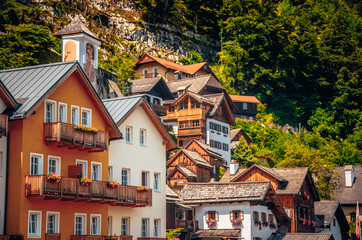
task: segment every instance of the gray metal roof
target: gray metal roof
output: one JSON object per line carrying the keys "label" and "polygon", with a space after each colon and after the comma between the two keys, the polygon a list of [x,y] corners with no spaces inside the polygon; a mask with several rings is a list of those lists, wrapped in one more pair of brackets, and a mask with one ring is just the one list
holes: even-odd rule
{"label": "gray metal roof", "polygon": [[75,60],[70,62],[65,62],[34,66],[0,71],[0,79],[19,104],[21,104],[19,108],[15,110],[10,118],[10,120],[23,118],[43,97],[46,94],[61,80],[70,73],[78,63]]}
{"label": "gray metal roof", "polygon": [[134,95],[136,96],[131,96],[119,98],[107,99],[103,100],[103,102],[116,124],[118,125],[121,121],[132,109],[136,104],[143,99],[143,95]]}

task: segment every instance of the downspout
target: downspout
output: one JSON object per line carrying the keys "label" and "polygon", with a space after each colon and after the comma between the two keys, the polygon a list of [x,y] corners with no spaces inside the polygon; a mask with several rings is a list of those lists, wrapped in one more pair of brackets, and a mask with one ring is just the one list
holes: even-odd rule
{"label": "downspout", "polygon": [[9,137],[10,139],[9,130],[7,133],[7,140],[6,155],[7,153],[6,160],[6,176],[5,193],[5,198],[4,221],[4,235],[6,235],[7,223],[6,218],[7,220],[7,212],[8,188],[9,181],[8,180],[9,176],[8,172],[9,174]]}

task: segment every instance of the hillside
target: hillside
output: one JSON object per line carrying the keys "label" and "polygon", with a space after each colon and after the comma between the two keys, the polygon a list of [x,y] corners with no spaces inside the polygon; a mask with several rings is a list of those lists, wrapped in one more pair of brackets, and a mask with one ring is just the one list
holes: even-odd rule
{"label": "hillside", "polygon": [[272,114],[274,122],[296,126],[300,123],[309,131],[317,133],[325,139],[341,142],[345,139],[356,139],[354,147],[361,152],[361,126],[362,114],[361,110],[362,88],[360,80],[362,60],[361,52],[361,2],[352,0],[268,0],[264,1],[246,0],[201,1],[197,0],[126,0],[122,1],[84,0],[68,0],[64,1],[46,0],[23,1],[5,0],[0,3],[0,31],[5,32],[0,38],[0,69],[11,68],[43,63],[60,61],[60,40],[53,37],[52,33],[64,26],[77,14],[82,15],[88,26],[103,42],[98,65],[108,70],[113,69],[117,74],[120,84],[135,74],[133,68],[137,59],[144,53],[148,53],[171,60],[179,60],[188,53],[192,53],[193,60],[183,59],[183,63],[201,60],[198,53],[210,63],[220,80],[230,93],[256,95],[267,107],[267,112]]}

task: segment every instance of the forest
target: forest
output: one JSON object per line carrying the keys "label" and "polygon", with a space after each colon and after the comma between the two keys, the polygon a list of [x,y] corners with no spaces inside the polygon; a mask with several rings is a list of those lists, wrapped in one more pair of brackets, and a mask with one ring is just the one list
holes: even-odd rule
{"label": "forest", "polygon": [[[362,68],[361,33],[361,2],[356,0],[224,0],[220,1],[180,0],[134,0],[133,2],[142,20],[146,23],[172,24],[181,31],[191,31],[216,40],[220,41],[220,50],[214,61],[209,63],[222,83],[230,94],[256,95],[264,105],[260,106],[259,122],[254,123],[238,121],[235,127],[242,127],[253,138],[253,144],[248,147],[252,156],[239,156],[247,153],[237,153],[235,157],[243,161],[251,161],[253,154],[269,156],[275,166],[284,166],[306,164],[321,164],[312,167],[319,168],[328,159],[326,166],[353,164],[362,164],[362,114],[361,110],[362,88],[360,79]],[[52,21],[48,21],[49,13],[31,1],[3,0],[0,4],[0,31],[5,33],[0,35],[0,69],[5,69],[58,61],[60,54],[60,40],[51,36],[59,27],[70,20],[67,15],[79,13],[84,15],[89,23],[88,27],[104,39],[100,55],[102,68],[115,70],[119,79],[120,87],[129,78],[133,77],[135,63],[143,53],[136,50],[133,44],[120,48],[122,39],[90,17],[92,8],[83,6],[90,1],[67,1],[73,4],[67,4],[57,1],[47,1],[48,6],[53,8],[56,13]],[[191,51],[188,56],[180,59],[181,64],[189,64],[202,61],[202,57],[197,51]],[[270,124],[302,126],[303,132],[288,134]]]}

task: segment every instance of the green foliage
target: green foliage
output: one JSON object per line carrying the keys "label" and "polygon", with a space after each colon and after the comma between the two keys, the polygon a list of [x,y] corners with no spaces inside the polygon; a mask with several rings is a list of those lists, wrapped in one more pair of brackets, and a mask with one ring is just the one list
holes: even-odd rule
{"label": "green foliage", "polygon": [[219,167],[218,179],[221,179],[222,177],[225,173],[226,169],[222,166]]}
{"label": "green foliage", "polygon": [[179,59],[179,62],[184,65],[188,65],[197,63],[201,63],[203,60],[201,54],[196,50],[194,51],[188,52],[187,56]]}
{"label": "green foliage", "polygon": [[166,232],[166,238],[170,239],[173,238],[174,238],[181,232],[182,228],[177,228],[179,229],[167,229]]}

